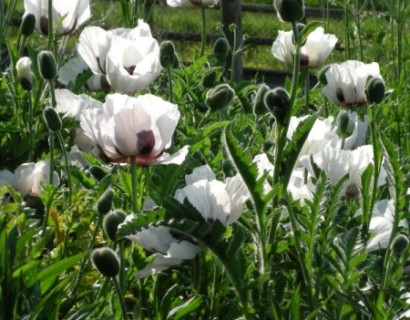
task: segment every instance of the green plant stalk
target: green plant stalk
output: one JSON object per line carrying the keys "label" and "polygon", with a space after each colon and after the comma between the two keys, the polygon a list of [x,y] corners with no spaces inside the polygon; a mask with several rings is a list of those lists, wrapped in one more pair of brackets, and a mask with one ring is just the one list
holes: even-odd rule
{"label": "green plant stalk", "polygon": [[369,211],[363,219],[363,234],[367,236],[371,217],[378,193],[377,191],[378,185],[378,178],[380,173],[381,159],[381,153],[379,147],[379,142],[377,138],[377,134],[376,117],[375,110],[376,105],[368,106],[369,117],[370,119],[371,137],[373,148],[374,163],[373,182],[373,187],[369,209]]}
{"label": "green plant stalk", "polygon": [[50,83],[49,84],[50,88],[49,88],[51,99],[51,105],[54,109],[55,108],[57,104],[56,100],[54,84],[52,80],[48,82]]}
{"label": "green plant stalk", "polygon": [[403,28],[402,21],[402,0],[397,0],[397,16],[398,14],[397,21],[397,60],[398,62],[397,64],[398,68],[397,79],[399,82],[401,78],[402,64],[402,26]]}
{"label": "green plant stalk", "polygon": [[172,76],[171,68],[167,68],[167,74],[168,78],[169,92],[169,98],[171,103],[175,103],[174,102],[173,87]]}
{"label": "green plant stalk", "polygon": [[206,13],[205,6],[203,5],[201,5],[201,9],[202,27],[202,33],[200,57],[202,57],[203,56],[205,52],[206,40]]}
{"label": "green plant stalk", "polygon": [[33,110],[32,99],[31,90],[28,90],[26,94],[27,96],[29,110],[28,121],[28,135],[29,149],[28,162],[32,162],[33,160],[33,114]]}
{"label": "green plant stalk", "polygon": [[307,74],[305,82],[305,111],[307,115],[309,111],[310,97],[310,73],[308,68],[306,72]]}
{"label": "green plant stalk", "polygon": [[234,28],[233,31],[233,46],[231,49],[231,70],[230,79],[233,83],[235,79],[235,64],[237,52],[237,41],[236,28]]}
{"label": "green plant stalk", "polygon": [[137,185],[136,160],[136,156],[131,156],[130,159],[130,170],[132,185],[132,194],[131,199],[132,203],[131,204],[132,212],[136,214],[137,213],[137,209],[136,205],[137,201]]}
{"label": "green plant stalk", "polygon": [[[80,284],[81,278],[85,270],[85,267],[87,263],[89,258],[89,254],[87,254],[83,259],[81,262],[79,271],[77,275],[77,277],[74,283],[72,292],[71,293],[71,298],[75,298],[75,295],[78,289]],[[98,214],[98,218],[97,223],[89,243],[87,249],[87,250],[90,254],[91,251],[94,247],[94,242],[101,226],[103,216]],[[95,217],[95,214],[94,214],[91,220]]]}
{"label": "green plant stalk", "polygon": [[53,51],[53,19],[52,12],[53,4],[53,0],[48,0],[48,50]]}
{"label": "green plant stalk", "polygon": [[[296,40],[296,50],[294,58],[293,69],[293,74],[291,86],[291,91],[290,98],[289,109],[286,115],[285,121],[285,125],[282,127],[277,125],[276,142],[275,150],[274,169],[272,187],[275,188],[279,181],[279,175],[281,170],[281,166],[283,155],[283,150],[286,144],[287,134],[294,104],[295,102],[299,79],[300,63],[300,49],[301,47],[298,30],[295,22],[293,22],[292,26],[294,37]],[[276,232],[280,219],[280,212],[273,219],[270,229],[269,236],[269,243],[273,243],[276,236]],[[283,185],[283,192],[287,193],[286,192],[289,179],[285,179],[287,180]],[[272,208],[275,208],[277,204],[277,196],[272,201]]]}
{"label": "green plant stalk", "polygon": [[[53,184],[54,163],[54,157],[55,141],[55,137],[54,133],[50,129],[49,132],[49,136],[50,156],[50,163],[49,180],[49,184]],[[47,228],[49,213],[50,209],[47,205],[45,212],[43,224],[43,235],[45,235],[46,229]]]}
{"label": "green plant stalk", "polygon": [[126,307],[123,295],[121,290],[120,285],[117,278],[115,277],[112,278],[112,279],[120,304],[123,316],[123,319],[128,319],[127,310],[126,312]]}
{"label": "green plant stalk", "polygon": [[120,264],[119,281],[120,287],[123,291],[125,283],[124,280],[125,269],[124,250],[124,244],[122,240],[120,240],[119,243],[119,254]]}
{"label": "green plant stalk", "polygon": [[346,60],[350,60],[350,47],[349,28],[349,18],[348,5],[349,4],[345,3],[344,8],[344,13],[345,31],[345,38],[346,48],[345,52],[346,52],[345,56]]}
{"label": "green plant stalk", "polygon": [[71,207],[72,201],[72,186],[71,177],[69,169],[69,162],[67,154],[67,151],[65,146],[63,137],[62,136],[61,131],[58,131],[56,134],[60,144],[62,151],[65,163],[65,167],[67,176],[67,180],[68,190],[69,195],[68,206]]}

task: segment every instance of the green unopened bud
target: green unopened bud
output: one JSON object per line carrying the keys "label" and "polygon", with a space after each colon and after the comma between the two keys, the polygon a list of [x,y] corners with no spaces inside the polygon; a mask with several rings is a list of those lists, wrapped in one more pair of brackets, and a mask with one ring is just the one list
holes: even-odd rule
{"label": "green unopened bud", "polygon": [[106,214],[111,210],[113,201],[114,193],[112,189],[107,189],[101,196],[97,202],[96,205],[96,209],[99,215],[104,215]]}
{"label": "green unopened bud", "polygon": [[268,111],[264,98],[266,93],[269,91],[269,87],[267,85],[263,84],[258,88],[256,95],[253,106],[253,112],[255,116],[261,116],[267,113]]}
{"label": "green unopened bud", "polygon": [[283,88],[279,87],[274,89],[267,92],[264,98],[265,104],[268,109],[275,118],[278,124],[285,125],[286,117],[289,110],[290,104],[290,98],[288,92]]}
{"label": "green unopened bud", "polygon": [[22,57],[17,61],[16,65],[16,69],[17,77],[23,89],[28,91],[32,89],[34,85],[35,79],[34,73],[31,70],[31,59],[27,57]]}
{"label": "green unopened bud", "polygon": [[161,43],[160,50],[160,62],[163,68],[168,69],[172,68],[174,66],[176,58],[176,54],[174,44],[170,41],[164,41]]}
{"label": "green unopened bud", "polygon": [[62,122],[60,117],[54,108],[50,107],[46,107],[43,112],[43,117],[46,124],[50,131],[55,132],[61,130],[62,126]]}
{"label": "green unopened bud", "polygon": [[370,104],[378,104],[382,102],[384,98],[385,94],[385,85],[384,80],[380,78],[372,77],[371,79],[367,81],[366,90],[365,89],[367,101]]}
{"label": "green unopened bud", "polygon": [[205,102],[210,109],[214,111],[222,109],[228,106],[234,98],[235,94],[234,90],[227,84],[221,84],[209,90],[208,89],[206,96]]}
{"label": "green unopened bud", "polygon": [[227,41],[224,37],[219,37],[215,42],[213,46],[213,53],[217,61],[217,64],[222,66],[225,65],[229,52],[229,45]]}
{"label": "green unopened bud", "polygon": [[26,37],[30,36],[34,31],[35,27],[36,19],[35,15],[31,13],[28,13],[23,17],[20,28],[21,32],[22,35]]}
{"label": "green unopened bud", "polygon": [[38,56],[38,62],[40,75],[46,80],[51,80],[56,76],[57,72],[56,64],[54,56],[52,52],[50,51],[41,51]]}
{"label": "green unopened bud", "polygon": [[204,88],[211,88],[215,83],[217,79],[217,71],[215,70],[210,70],[203,76],[202,80],[202,84]]}
{"label": "green unopened bud", "polygon": [[392,250],[394,255],[398,258],[400,258],[404,254],[407,249],[409,244],[409,240],[407,236],[403,234],[399,234],[394,240],[392,244]]}
{"label": "green unopened bud", "polygon": [[355,124],[351,119],[349,113],[345,111],[341,111],[338,115],[336,120],[337,132],[338,135],[345,138],[351,136],[353,133],[355,128]]}
{"label": "green unopened bud", "polygon": [[319,83],[323,85],[327,85],[328,81],[327,83],[326,72],[329,70],[330,66],[331,65],[327,65],[325,66],[319,71],[318,76]]}
{"label": "green unopened bud", "polygon": [[120,269],[120,265],[119,260],[115,252],[112,249],[104,247],[106,248],[101,248],[95,249],[92,253],[91,258],[92,262],[95,267],[103,276],[112,278],[118,275]]}
{"label": "green unopened bud", "polygon": [[101,167],[94,165],[92,166],[91,166],[89,170],[93,177],[94,177],[99,181],[101,181],[107,174]]}
{"label": "green unopened bud", "polygon": [[304,1],[302,0],[275,0],[275,3],[274,3],[277,14],[279,19],[285,22],[296,22],[301,21],[304,17],[305,12],[304,5]]}
{"label": "green unopened bud", "polygon": [[112,241],[116,241],[116,235],[118,228],[119,225],[125,220],[126,216],[126,215],[123,211],[119,210],[116,211],[112,212],[111,212],[107,214],[104,218],[103,223],[103,229],[108,238]]}

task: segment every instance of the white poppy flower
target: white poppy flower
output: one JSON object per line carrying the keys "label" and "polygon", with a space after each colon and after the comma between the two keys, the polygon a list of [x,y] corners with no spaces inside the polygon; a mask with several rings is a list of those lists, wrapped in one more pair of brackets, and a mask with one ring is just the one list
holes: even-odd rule
{"label": "white poppy flower", "polygon": [[[46,160],[35,163],[25,163],[16,168],[15,173],[16,183],[15,181],[14,187],[19,191],[22,196],[24,196],[28,194],[36,196],[39,196],[42,190],[42,183],[49,182],[50,168],[50,162]],[[58,185],[60,182],[58,175],[55,171],[53,174],[53,184]]]}
{"label": "white poppy flower", "polygon": [[[147,250],[156,253],[154,261],[146,266],[135,274],[136,278],[141,278],[158,273],[170,267],[180,264],[186,260],[192,259],[202,250],[198,246],[187,240],[182,240],[172,235],[169,228],[159,226],[161,227],[150,227],[129,236],[125,237],[135,243],[137,243]],[[131,214],[125,221],[131,221],[132,217]]]}
{"label": "white poppy flower", "polygon": [[[182,203],[186,199],[193,205],[204,218],[208,222],[219,220],[222,224],[227,225],[231,224],[238,220],[242,213],[244,204],[249,198],[249,193],[241,177],[237,175],[231,178],[227,178],[225,183],[212,178],[214,177],[212,170],[207,166],[202,166],[194,170],[193,174],[186,176],[187,186],[176,191],[175,198]],[[205,173],[204,178],[200,179],[198,172]]]}
{"label": "white poppy flower", "polygon": [[159,164],[182,164],[188,152],[187,146],[171,156],[163,151],[171,146],[171,139],[180,117],[180,113],[177,106],[158,97],[148,94],[135,97],[120,94],[106,95],[106,101],[102,109],[94,108],[84,110],[81,116],[81,126],[85,132],[96,144],[104,155],[112,162],[130,163],[130,157],[135,156],[137,165],[144,166]]}
{"label": "white poppy flower", "polygon": [[196,6],[202,6],[200,5],[207,6],[213,6],[218,4],[219,2],[219,0],[167,0],[167,5],[173,7],[177,7]]}
{"label": "white poppy flower", "polygon": [[162,69],[159,58],[160,48],[158,42],[153,38],[148,24],[139,19],[137,28],[131,29],[124,29],[124,28],[106,31],[98,27],[88,27],[84,29],[80,36],[78,48],[78,53],[88,66],[93,73],[98,76],[94,81],[86,84],[92,87],[104,87],[104,80],[106,79],[109,85],[115,90],[123,93],[132,94],[138,91],[142,91],[157,78]]}
{"label": "white poppy flower", "polygon": [[[91,17],[89,0],[73,0],[69,1],[65,0],[53,0],[52,5],[52,18],[54,24],[59,23],[56,28],[57,34],[64,35],[74,32],[77,28]],[[48,34],[48,0],[24,0],[25,15],[26,14],[30,13],[36,16],[36,30],[46,35]]]}
{"label": "white poppy flower", "polygon": [[332,102],[338,104],[343,107],[350,108],[367,105],[365,92],[366,82],[369,77],[374,77],[381,78],[379,67],[378,63],[365,64],[359,61],[353,61],[349,60],[340,64],[332,64],[326,72],[325,74],[327,83],[324,87],[323,90],[324,95]]}
{"label": "white poppy flower", "polygon": [[[336,44],[338,40],[336,36],[332,34],[325,34],[323,27],[318,27],[307,36],[306,43],[300,48],[300,66],[308,68],[319,68],[324,65],[326,60],[329,56]],[[273,43],[271,51],[274,57],[283,62],[289,67],[293,65],[293,61],[296,50],[293,38],[293,31],[283,31],[279,30],[277,39]]]}

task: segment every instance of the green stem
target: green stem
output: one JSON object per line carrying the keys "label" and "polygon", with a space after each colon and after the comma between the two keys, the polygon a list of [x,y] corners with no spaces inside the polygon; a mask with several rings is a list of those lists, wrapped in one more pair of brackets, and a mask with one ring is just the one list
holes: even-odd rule
{"label": "green stem", "polygon": [[[55,140],[54,131],[53,133],[50,129],[49,133],[49,137],[50,155],[50,163],[49,180],[49,184],[53,184],[54,163],[54,156]],[[43,222],[43,235],[45,235],[45,232],[47,227],[49,214],[50,209],[47,205],[45,212],[45,214]]]}
{"label": "green stem", "polygon": [[202,57],[203,56],[205,52],[206,38],[206,15],[205,6],[203,5],[201,5],[201,9],[202,27],[202,39],[201,46],[200,57]]}
{"label": "green stem", "polygon": [[[85,267],[87,263],[89,258],[89,254],[88,253],[82,260],[80,265],[80,269],[77,275],[77,277],[73,286],[73,289],[71,293],[71,298],[75,298],[75,295],[79,287],[82,276],[85,270]],[[98,215],[98,218],[97,223],[89,243],[88,246],[87,250],[90,254],[91,251],[94,247],[94,243],[102,222],[102,215]],[[93,219],[95,215],[91,218]]]}
{"label": "green stem", "polygon": [[69,164],[66,147],[65,148],[64,140],[60,131],[57,132],[57,137],[59,141],[62,151],[65,163],[67,178],[67,182],[69,195],[68,206],[71,207],[72,199],[72,189],[71,176],[69,170]]}
{"label": "green stem", "polygon": [[235,79],[235,63],[237,52],[237,43],[236,26],[233,30],[233,46],[231,49],[231,70],[230,79],[233,83]]}
{"label": "green stem", "polygon": [[126,307],[123,295],[117,278],[115,277],[112,278],[116,292],[117,293],[121,308],[123,316],[123,319],[128,319],[127,310],[126,312]]}
{"label": "green stem", "polygon": [[310,74],[308,68],[306,72],[307,73],[305,83],[305,111],[307,115],[309,111],[310,97]]}
{"label": "green stem", "polygon": [[49,84],[50,88],[49,89],[51,97],[51,104],[53,108],[55,108],[57,104],[56,100],[54,84],[52,80],[48,82],[50,83]]}
{"label": "green stem", "polygon": [[137,183],[136,164],[136,156],[131,156],[130,162],[130,166],[132,183],[132,195],[131,199],[132,203],[131,204],[132,212],[136,214],[137,212],[136,204],[137,202]]}
{"label": "green stem", "polygon": [[167,68],[168,81],[169,89],[169,94],[170,102],[173,103],[174,103],[173,87],[172,76],[171,68]]}
{"label": "green stem", "polygon": [[29,110],[28,121],[28,135],[29,149],[28,162],[32,162],[33,160],[33,108],[32,101],[31,90],[30,90],[28,91],[27,92],[27,97]]}
{"label": "green stem", "polygon": [[120,267],[119,278],[119,282],[121,289],[124,289],[124,278],[125,270],[124,251],[124,244],[122,240],[120,240],[119,243],[119,251]]}
{"label": "green stem", "polygon": [[53,10],[53,0],[48,0],[48,50],[53,51],[52,49],[53,47],[53,18],[52,14]]}

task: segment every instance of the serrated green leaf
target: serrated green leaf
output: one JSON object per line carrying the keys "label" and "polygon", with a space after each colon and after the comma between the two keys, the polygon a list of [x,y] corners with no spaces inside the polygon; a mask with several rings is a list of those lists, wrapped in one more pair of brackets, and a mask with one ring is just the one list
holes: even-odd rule
{"label": "serrated green leaf", "polygon": [[201,130],[195,137],[192,141],[188,141],[188,145],[189,143],[191,145],[190,150],[192,152],[198,151],[202,147],[203,141],[206,138],[216,133],[226,127],[230,122],[231,121],[222,121],[220,122],[212,123]]}
{"label": "serrated green leaf", "polygon": [[200,307],[203,301],[203,297],[193,297],[181,305],[178,306],[171,310],[168,314],[166,319],[171,319],[176,320],[181,319],[186,316]]}
{"label": "serrated green leaf", "polygon": [[143,213],[136,215],[136,217],[130,221],[123,224],[120,228],[117,233],[117,240],[121,240],[120,239],[135,233],[141,229],[149,226],[156,223],[161,220],[165,219],[166,214],[164,209],[158,209],[154,211],[144,211]]}

